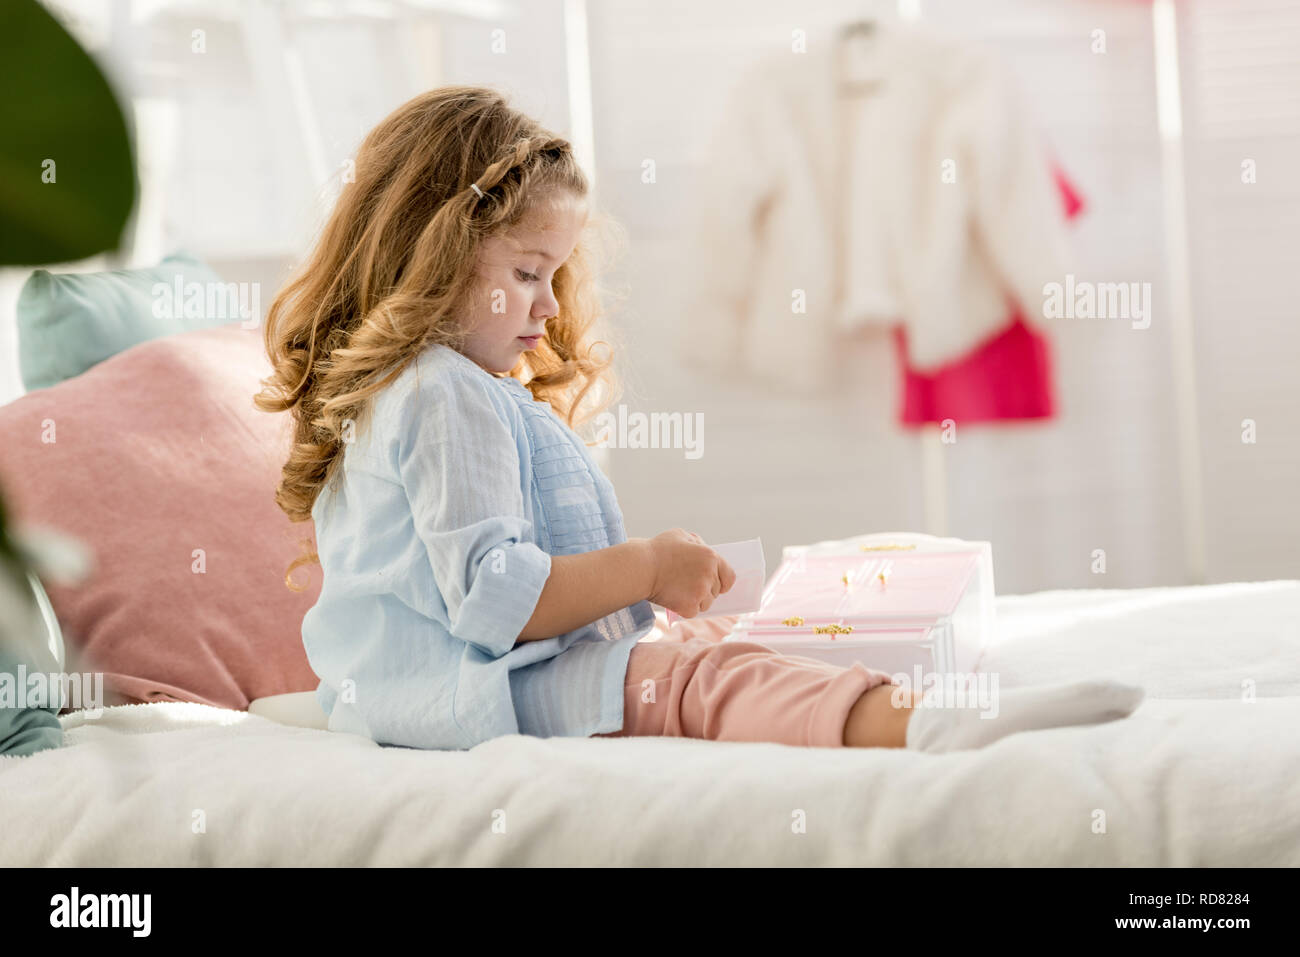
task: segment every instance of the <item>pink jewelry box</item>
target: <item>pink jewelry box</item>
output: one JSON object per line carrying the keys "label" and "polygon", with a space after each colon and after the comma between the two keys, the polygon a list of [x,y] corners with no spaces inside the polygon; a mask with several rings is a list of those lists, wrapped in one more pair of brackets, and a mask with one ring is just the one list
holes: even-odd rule
{"label": "pink jewelry box", "polygon": [[755,641],[783,654],[809,657],[846,667],[856,661],[891,674],[905,673],[912,683],[931,674],[962,675],[974,673],[995,621],[991,544],[908,533],[883,533],[807,546],[790,546],[783,551],[782,562],[765,587],[759,609],[741,616],[726,640]]}

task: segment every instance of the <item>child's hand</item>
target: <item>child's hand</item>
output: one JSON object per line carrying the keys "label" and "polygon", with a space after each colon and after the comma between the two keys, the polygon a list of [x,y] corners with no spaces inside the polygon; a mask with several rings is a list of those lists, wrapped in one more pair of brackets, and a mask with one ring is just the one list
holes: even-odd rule
{"label": "child's hand", "polygon": [[735,574],[730,565],[693,533],[676,528],[654,537],[649,542],[654,561],[654,584],[648,600],[670,610],[684,618],[692,618],[708,609],[718,595],[729,590],[735,582]]}

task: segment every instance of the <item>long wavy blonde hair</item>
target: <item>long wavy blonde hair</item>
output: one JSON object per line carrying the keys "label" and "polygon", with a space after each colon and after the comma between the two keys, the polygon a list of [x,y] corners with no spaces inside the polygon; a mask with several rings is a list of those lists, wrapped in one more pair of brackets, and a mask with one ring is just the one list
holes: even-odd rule
{"label": "long wavy blonde hair", "polygon": [[[355,158],[355,177],[344,187],[312,253],[271,304],[263,333],[273,372],[253,402],[264,412],[292,411],[295,438],[276,493],[276,502],[294,523],[309,520],[318,495],[337,472],[343,457],[345,424],[362,422],[374,396],[433,342],[461,350],[467,331],[461,323],[483,293],[475,277],[482,242],[511,228],[544,203],[566,192],[586,198],[589,184],[568,143],[509,106],[502,94],[487,87],[449,86],[423,93],[399,107],[366,136]],[[575,428],[616,399],[620,386],[612,368],[612,348],[599,358],[590,337],[603,309],[596,285],[594,227],[613,224],[597,217],[590,220],[572,255],[555,271],[553,286],[559,313],[546,324],[546,336],[510,373]],[[300,592],[291,575],[299,566],[320,561],[309,538],[301,555],[286,568],[285,585]],[[591,392],[595,406],[583,405]]]}

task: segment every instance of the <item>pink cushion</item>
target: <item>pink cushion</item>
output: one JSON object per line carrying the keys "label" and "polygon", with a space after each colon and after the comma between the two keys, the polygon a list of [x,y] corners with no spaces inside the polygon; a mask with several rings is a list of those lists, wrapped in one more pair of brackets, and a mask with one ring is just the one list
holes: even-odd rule
{"label": "pink cushion", "polygon": [[318,684],[301,642],[300,622],[319,594],[321,569],[316,564],[295,570],[295,582],[309,586],[295,593],[284,584],[284,569],[299,552],[297,540],[314,536],[312,523],[291,523],[274,502],[274,493],[291,438],[289,415],[259,412],[251,400],[270,371],[259,329],[245,330],[238,323],[192,331],[137,345],[56,386],[29,393],[0,409],[0,486],[16,523],[49,526],[82,539],[95,558],[91,574],[75,587],[48,583],[49,596],[64,630],[69,671],[104,672],[105,702],[179,700],[243,710],[253,698],[314,689]]}

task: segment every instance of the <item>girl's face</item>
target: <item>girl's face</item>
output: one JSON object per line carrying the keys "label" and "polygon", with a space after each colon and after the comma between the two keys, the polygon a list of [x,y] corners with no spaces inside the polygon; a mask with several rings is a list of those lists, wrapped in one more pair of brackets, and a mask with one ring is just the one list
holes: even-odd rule
{"label": "girl's face", "polygon": [[[490,373],[508,373],[517,365],[522,354],[534,348],[545,334],[545,322],[558,314],[559,306],[551,287],[554,274],[575,249],[588,215],[584,199],[567,193],[554,203],[545,203],[505,234],[485,241],[477,269],[482,303],[465,319],[468,336],[463,352]],[[526,337],[539,337],[530,343]]]}

